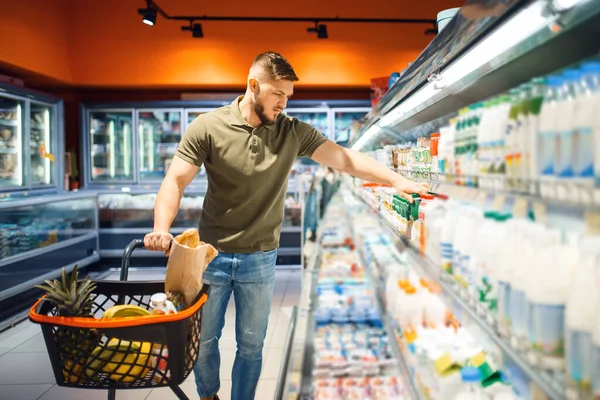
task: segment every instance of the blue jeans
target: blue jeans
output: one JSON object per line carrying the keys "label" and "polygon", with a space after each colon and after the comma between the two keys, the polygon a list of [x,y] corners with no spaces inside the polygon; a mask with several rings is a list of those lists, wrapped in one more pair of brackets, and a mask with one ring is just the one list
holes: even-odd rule
{"label": "blue jeans", "polygon": [[208,300],[202,310],[200,351],[194,369],[197,391],[201,398],[216,395],[220,388],[220,355],[218,346],[225,320],[225,315],[231,294],[234,294],[236,313],[236,334],[237,350],[232,375],[231,400],[252,400],[254,396],[261,371],[263,345],[266,334],[274,286],[275,267],[277,256],[277,249],[267,252],[258,252],[247,254],[220,253],[209,265],[203,276],[203,281],[211,286]]}

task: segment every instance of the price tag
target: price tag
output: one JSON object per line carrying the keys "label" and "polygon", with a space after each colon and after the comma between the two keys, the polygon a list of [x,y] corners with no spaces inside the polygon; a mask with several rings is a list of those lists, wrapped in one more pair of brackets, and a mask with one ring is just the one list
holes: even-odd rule
{"label": "price tag", "polygon": [[540,202],[536,202],[533,204],[533,208],[535,219],[535,221],[544,225],[546,224],[547,220],[547,210],[545,204],[544,204]]}
{"label": "price tag", "polygon": [[497,211],[501,211],[503,207],[505,201],[505,197],[507,197],[503,194],[497,194],[494,199],[492,207],[492,210]]}
{"label": "price tag", "polygon": [[528,209],[528,204],[527,200],[521,197],[516,197],[515,200],[513,208],[513,216],[517,218],[526,218]]}
{"label": "price tag", "polygon": [[585,212],[585,219],[586,235],[593,236],[600,236],[600,212]]}

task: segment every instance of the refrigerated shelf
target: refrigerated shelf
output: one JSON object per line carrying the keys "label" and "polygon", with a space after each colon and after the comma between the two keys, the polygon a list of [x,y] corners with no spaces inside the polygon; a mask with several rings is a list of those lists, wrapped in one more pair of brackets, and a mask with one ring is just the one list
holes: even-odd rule
{"label": "refrigerated shelf", "polygon": [[[493,326],[493,321],[488,320],[467,303],[458,292],[453,284],[446,280],[440,272],[440,268],[418,249],[388,221],[377,210],[373,210],[374,214],[379,218],[381,225],[385,227],[399,251],[408,251],[414,263],[412,265],[417,268],[420,275],[437,283],[452,300],[447,305],[455,315],[467,314],[470,320],[475,322],[484,333],[502,350],[503,354],[512,360],[526,376],[536,383],[543,392],[552,400],[561,400],[566,398],[566,387],[559,382],[564,381],[560,373],[554,374],[537,369],[505,339],[500,336]],[[353,192],[355,197],[372,209],[371,205],[366,202],[361,196]]]}

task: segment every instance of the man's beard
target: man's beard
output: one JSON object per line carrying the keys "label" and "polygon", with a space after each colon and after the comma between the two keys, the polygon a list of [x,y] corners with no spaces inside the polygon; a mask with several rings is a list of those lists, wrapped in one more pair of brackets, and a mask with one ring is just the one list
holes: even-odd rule
{"label": "man's beard", "polygon": [[264,106],[260,100],[257,94],[255,94],[254,97],[255,102],[254,103],[254,110],[256,114],[260,120],[262,125],[274,125],[276,121],[276,117],[272,120],[268,118],[268,117],[265,113]]}

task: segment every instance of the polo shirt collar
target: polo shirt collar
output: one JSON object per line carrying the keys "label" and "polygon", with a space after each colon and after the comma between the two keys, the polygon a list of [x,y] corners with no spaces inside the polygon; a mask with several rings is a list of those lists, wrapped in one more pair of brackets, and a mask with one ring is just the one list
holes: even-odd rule
{"label": "polo shirt collar", "polygon": [[[245,97],[242,95],[233,100],[230,107],[231,109],[230,115],[231,117],[231,125],[234,126],[244,127],[249,126],[245,121],[241,114],[239,106],[240,101]],[[257,129],[264,128],[273,131],[274,129],[274,125],[262,125]]]}

